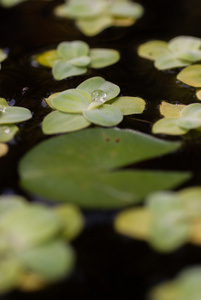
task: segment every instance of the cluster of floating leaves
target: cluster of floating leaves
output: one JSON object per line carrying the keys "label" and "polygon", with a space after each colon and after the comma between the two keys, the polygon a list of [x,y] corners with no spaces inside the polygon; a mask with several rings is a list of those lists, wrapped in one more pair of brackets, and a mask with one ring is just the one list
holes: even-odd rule
{"label": "cluster of floating leaves", "polygon": [[194,103],[187,105],[183,105],[171,104],[164,101],[163,101],[161,105],[160,106],[160,112],[164,117],[156,122],[153,126],[152,128],[152,132],[156,134],[180,135],[181,135],[185,134],[191,130],[195,129],[197,130],[201,130],[201,104],[199,103]]}
{"label": "cluster of floating leaves", "polygon": [[117,62],[120,58],[119,52],[113,49],[97,48],[90,49],[87,43],[80,41],[74,41],[70,42],[61,42],[55,50],[51,50],[35,56],[34,58],[38,63],[47,67],[51,67],[53,76],[57,80],[62,80],[62,79],[83,74],[87,72],[88,68],[93,68],[97,69],[106,67],[111,65]]}
{"label": "cluster of floating leaves", "polygon": [[51,283],[70,275],[74,266],[75,260],[75,253],[69,242],[76,237],[82,231],[84,224],[83,216],[77,207],[72,205],[60,205],[55,208],[48,208],[40,204],[29,204],[23,197],[17,196],[0,196],[0,229],[1,233],[0,242],[0,275],[1,279],[0,286],[0,295],[15,288],[26,290],[37,290]]}
{"label": "cluster of floating leaves", "polygon": [[200,265],[189,268],[188,268],[179,273],[177,277],[162,284],[157,286],[150,291],[149,298],[151,300],[187,300],[191,299],[192,300],[196,300],[200,299],[201,274],[201,267]]}
{"label": "cluster of floating leaves", "polygon": [[97,209],[110,209],[118,208],[141,202],[145,196],[152,192],[162,189],[168,189],[178,186],[191,177],[191,173],[185,172],[125,169],[126,166],[152,158],[167,154],[179,148],[182,143],[164,141],[139,132],[128,130],[97,128],[91,128],[83,131],[74,132],[64,135],[48,139],[32,149],[24,156],[19,165],[20,183],[22,187],[30,193],[56,202],[61,201],[75,203],[84,208]]}
{"label": "cluster of floating leaves", "polygon": [[148,241],[152,247],[158,251],[165,252],[173,251],[188,242],[198,245],[201,245],[201,187],[192,187],[181,190],[178,192],[158,192],[148,196],[145,207],[141,208],[131,208],[119,213],[120,214],[116,217],[115,228],[118,232],[137,239]]}
{"label": "cluster of floating leaves", "polygon": [[121,89],[116,85],[107,81],[101,77],[93,77],[83,82],[75,89],[69,89],[65,91],[51,95],[46,101],[48,104],[54,111],[47,115],[44,119],[42,125],[42,129],[45,134],[51,134],[62,133],[79,130],[88,127],[91,123],[107,127],[115,126],[121,122],[123,118],[123,115],[136,114],[142,113],[145,107],[145,102],[143,99],[136,97],[117,97]]}
{"label": "cluster of floating leaves", "polygon": [[200,60],[201,60],[201,39],[199,38],[188,36],[179,36],[172,39],[168,42],[157,40],[150,41],[143,44],[138,48],[138,56],[154,61],[154,65],[157,69],[162,70],[183,67],[190,65]]}
{"label": "cluster of floating leaves", "polygon": [[84,34],[88,36],[94,36],[98,34],[105,29],[112,26],[129,26],[133,25],[136,21],[138,19],[143,15],[144,11],[143,7],[138,3],[133,2],[129,0],[84,0],[66,0],[64,4],[57,6],[54,13],[58,16],[75,20],[77,26],[81,31]]}
{"label": "cluster of floating leaves", "polygon": [[6,154],[8,150],[8,146],[5,143],[11,140],[18,131],[20,129],[15,125],[13,124],[18,123],[28,120],[32,117],[31,113],[28,109],[20,107],[14,107],[10,106],[4,98],[0,98],[0,156],[2,156]]}

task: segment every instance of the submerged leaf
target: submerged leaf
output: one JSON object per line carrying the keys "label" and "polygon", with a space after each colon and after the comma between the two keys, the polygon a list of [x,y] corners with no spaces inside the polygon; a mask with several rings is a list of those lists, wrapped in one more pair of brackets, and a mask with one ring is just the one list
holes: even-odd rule
{"label": "submerged leaf", "polygon": [[109,129],[98,129],[87,129],[81,133],[72,133],[47,140],[34,148],[22,159],[19,170],[21,178],[21,185],[27,190],[33,193],[54,201],[64,201],[77,203],[83,207],[94,208],[112,208],[119,207],[138,202],[149,192],[164,188],[169,188],[176,185],[189,178],[190,173],[145,171],[119,171],[118,169],[127,165],[170,152],[177,149],[181,143],[165,142],[138,132],[132,131]]}

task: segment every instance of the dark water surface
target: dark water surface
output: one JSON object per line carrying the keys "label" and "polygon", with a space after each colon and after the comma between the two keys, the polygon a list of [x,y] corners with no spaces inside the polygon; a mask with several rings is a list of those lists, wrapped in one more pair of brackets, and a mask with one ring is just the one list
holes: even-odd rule
{"label": "dark water surface", "polygon": [[[138,0],[145,8],[145,15],[134,26],[125,28],[109,28],[95,37],[86,37],[78,31],[73,21],[56,18],[52,12],[53,8],[63,1],[28,1],[10,9],[0,8],[0,48],[8,48],[9,56],[3,64],[0,74],[0,96],[10,101],[14,99],[16,105],[29,108],[33,114],[33,118],[20,126],[21,131],[10,144],[10,152],[0,162],[0,193],[25,195],[30,201],[37,200],[31,195],[25,194],[18,185],[17,166],[20,158],[31,148],[46,138],[41,132],[41,123],[44,117],[50,110],[43,106],[41,101],[51,93],[75,87],[84,80],[93,76],[100,76],[119,85],[123,95],[139,96],[145,99],[147,103],[145,112],[141,116],[126,117],[120,125],[121,128],[131,128],[151,134],[151,125],[159,118],[158,107],[161,101],[165,100],[170,102],[188,104],[197,101],[194,90],[176,81],[176,71],[163,72],[155,69],[152,62],[138,57],[136,53],[138,47],[141,43],[154,39],[168,40],[178,35],[189,35],[201,37],[201,0]],[[13,292],[3,298],[9,300],[55,299],[86,300],[113,299],[119,296],[125,299],[147,300],[147,291],[156,284],[173,276],[186,266],[201,263],[201,248],[187,245],[168,255],[162,255],[152,251],[146,243],[133,240],[119,235],[114,232],[112,226],[115,211],[93,212],[85,212],[87,225],[85,231],[74,243],[77,254],[77,266],[71,278],[65,282],[53,286],[41,292],[27,293]],[[51,70],[43,67],[38,68],[31,66],[31,56],[41,51],[55,47],[61,41],[68,41],[77,39],[86,41],[90,47],[105,47],[117,49],[121,54],[121,61],[107,69],[89,70],[87,74],[61,81],[57,81],[52,78]],[[165,157],[138,164],[138,168],[147,168],[169,170],[190,170],[194,172],[194,178],[186,185],[201,185],[201,136],[186,137],[183,146],[178,152]]]}

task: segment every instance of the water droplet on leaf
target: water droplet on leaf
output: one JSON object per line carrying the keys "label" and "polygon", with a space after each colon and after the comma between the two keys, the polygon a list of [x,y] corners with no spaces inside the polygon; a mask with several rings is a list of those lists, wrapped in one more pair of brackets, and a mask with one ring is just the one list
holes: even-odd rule
{"label": "water droplet on leaf", "polygon": [[102,102],[103,103],[106,101],[106,97],[107,95],[104,91],[100,90],[94,90],[91,95],[92,99],[92,101],[98,102]]}

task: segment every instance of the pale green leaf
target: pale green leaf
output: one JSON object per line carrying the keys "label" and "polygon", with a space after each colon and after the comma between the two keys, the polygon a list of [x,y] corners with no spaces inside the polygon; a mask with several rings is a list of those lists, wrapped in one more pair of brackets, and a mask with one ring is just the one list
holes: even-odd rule
{"label": "pale green leaf", "polygon": [[175,53],[185,52],[193,50],[197,50],[200,48],[201,44],[201,39],[199,38],[188,36],[179,36],[174,38],[169,41],[168,46],[171,51]]}
{"label": "pale green leaf", "polygon": [[19,263],[18,261],[13,258],[8,259],[10,258],[5,259],[5,258],[0,260],[0,279],[1,277],[0,284],[0,293],[1,295],[17,287],[20,277],[22,273],[22,268]]}
{"label": "pale green leaf", "polygon": [[188,118],[200,118],[201,120],[201,104],[199,103],[192,103],[192,104],[185,106],[185,107],[181,112],[181,116],[186,118],[190,117]]}
{"label": "pale green leaf", "polygon": [[187,61],[192,63],[197,61],[201,60],[201,50],[191,50],[187,51],[184,51],[177,54],[177,57],[182,60]]}
{"label": "pale green leaf", "polygon": [[121,212],[116,216],[115,220],[114,227],[117,232],[132,238],[143,240],[148,240],[150,232],[151,216],[148,210],[147,210],[143,208],[131,208]]}
{"label": "pale green leaf", "polygon": [[70,61],[71,64],[78,67],[83,67],[88,66],[91,61],[90,57],[86,56],[80,56],[80,57],[72,59]]}
{"label": "pale green leaf", "polygon": [[72,204],[62,204],[64,205],[59,205],[54,208],[54,211],[59,218],[62,224],[63,234],[64,237],[68,240],[72,240],[76,238],[82,231],[84,227],[85,221],[83,216],[81,212],[77,206]]}
{"label": "pale green leaf", "polygon": [[138,3],[135,3],[127,1],[118,1],[116,2],[110,6],[109,11],[113,16],[124,17],[131,17],[137,19],[141,17],[143,15],[144,11],[143,6]]}
{"label": "pale green leaf", "polygon": [[0,99],[0,108],[7,106],[9,106],[9,105],[6,100],[7,99],[1,98]]}
{"label": "pale green leaf", "polygon": [[178,79],[188,85],[195,87],[201,87],[201,65],[191,65],[193,66],[188,66],[188,67],[183,69],[177,76],[177,80]]}
{"label": "pale green leaf", "polygon": [[156,134],[160,134],[177,135],[183,135],[187,133],[188,131],[188,130],[181,127],[177,124],[177,122],[178,118],[164,118],[162,119],[161,119],[155,123],[154,124],[152,128],[152,132]]}
{"label": "pale green leaf", "polygon": [[53,281],[61,279],[71,274],[75,261],[75,255],[73,250],[70,245],[66,244],[61,241],[53,241],[55,242],[48,243],[42,246],[35,248],[30,249],[19,254],[18,258],[23,266],[31,272],[40,276],[45,280],[49,281]]}
{"label": "pale green leaf", "polygon": [[182,109],[187,105],[176,104],[173,104],[163,101],[162,102],[160,105],[160,114],[167,118],[177,118],[181,117],[181,113]]}
{"label": "pale green leaf", "polygon": [[89,47],[86,42],[80,41],[73,41],[69,42],[62,42],[58,45],[57,50],[58,56],[64,59],[69,60],[76,58],[78,58],[84,56],[88,56],[89,51]]}
{"label": "pale green leaf", "polygon": [[154,64],[155,67],[160,70],[164,70],[168,69],[182,67],[187,66],[191,63],[184,60],[177,58],[175,54],[173,53],[172,53],[167,54],[163,55],[157,57]]}
{"label": "pale green leaf", "polygon": [[80,113],[84,110],[86,110],[91,103],[92,102],[90,94],[84,90],[74,89],[70,89],[59,93],[53,97],[52,96],[51,102],[52,106],[57,109],[63,112],[74,113]]}
{"label": "pale green leaf", "polygon": [[2,217],[0,221],[0,228],[1,234],[8,242],[11,248],[15,250],[20,252],[24,249],[28,249],[46,242],[51,239],[55,237],[61,229],[61,224],[57,216],[51,211],[39,205],[28,207],[30,206],[23,206],[19,209],[15,210],[12,210]]}
{"label": "pale green leaf", "polygon": [[90,122],[99,125],[108,127],[117,125],[118,124],[122,121],[123,117],[123,116],[120,110],[116,107],[111,105],[105,104],[96,109],[92,109],[83,111],[83,116]]}
{"label": "pale green leaf", "polygon": [[117,97],[111,100],[110,101],[109,103],[113,106],[117,107],[123,114],[123,115],[140,114],[144,111],[145,107],[145,102],[142,98],[136,97],[131,97],[125,96],[127,97]]}
{"label": "pale green leaf", "polygon": [[16,126],[11,124],[12,125],[0,125],[0,142],[7,142],[11,140],[15,135],[18,131],[20,129]]}
{"label": "pale green leaf", "polygon": [[22,107],[19,107],[3,106],[3,104],[0,108],[0,124],[9,124],[22,122],[32,118],[32,116],[30,110],[27,109]]}
{"label": "pale green leaf", "polygon": [[201,127],[201,118],[191,117],[184,117],[182,118],[177,120],[177,125],[183,129],[188,130],[199,128]]}
{"label": "pale green leaf", "polygon": [[160,56],[162,55],[166,56],[165,55],[169,54],[168,45],[168,43],[163,41],[158,40],[154,40],[145,43],[139,46],[138,50],[138,54],[139,56],[153,61]]}
{"label": "pale green leaf", "polygon": [[87,36],[94,36],[98,34],[105,29],[113,25],[114,21],[112,17],[108,15],[100,15],[102,16],[93,17],[95,18],[78,19],[76,23],[79,29]]}
{"label": "pale green leaf", "polygon": [[42,126],[42,130],[44,134],[53,134],[64,133],[68,132],[75,131],[88,127],[91,123],[86,120],[81,114],[73,114],[65,113],[57,111],[54,111],[46,116],[43,121]]}
{"label": "pale green leaf", "polygon": [[109,66],[119,61],[120,57],[120,55],[118,51],[111,49],[106,49],[102,48],[102,49],[97,48],[93,48],[92,50],[91,48],[89,55],[91,59],[90,67],[93,68],[101,68]]}
{"label": "pale green leaf", "polygon": [[[86,80],[80,84],[77,88],[78,89],[84,90],[90,94],[92,95],[92,98],[93,98],[93,93],[97,91],[101,91],[106,94],[105,95],[103,101],[104,99],[104,102],[114,98],[119,94],[120,90],[120,89],[117,85],[105,80],[104,78],[100,77],[96,76],[98,77],[93,77]],[[92,99],[97,101],[99,100],[97,97],[96,99]],[[101,97],[102,99],[102,94]]]}
{"label": "pale green leaf", "polygon": [[87,72],[87,68],[85,67],[76,66],[72,64],[71,64],[70,60],[69,62],[64,59],[62,59],[57,61],[56,61],[52,69],[52,72],[53,76],[56,80],[60,80],[73,76],[75,76],[83,74]]}

